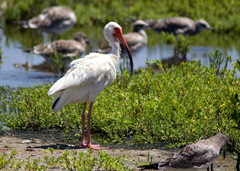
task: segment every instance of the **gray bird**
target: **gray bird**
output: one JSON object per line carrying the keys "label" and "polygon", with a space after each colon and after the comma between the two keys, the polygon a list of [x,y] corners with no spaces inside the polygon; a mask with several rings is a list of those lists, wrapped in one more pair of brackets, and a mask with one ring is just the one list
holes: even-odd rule
{"label": "gray bird", "polygon": [[70,63],[73,60],[71,59],[76,59],[76,57],[79,57],[84,54],[86,46],[86,43],[90,44],[89,43],[87,39],[85,34],[81,32],[79,32],[74,36],[73,40],[57,40],[50,43],[46,45],[40,45],[34,46],[32,53],[38,54],[44,57],[47,62],[51,64],[52,64],[51,56],[52,57],[53,57],[55,53],[57,56],[61,56],[62,60],[62,62],[65,62],[65,65]]}
{"label": "gray bird", "polygon": [[181,34],[186,35],[192,36],[197,34],[204,30],[205,29],[213,30],[213,28],[204,20],[203,19],[197,20],[195,22],[191,19],[186,17],[170,17],[172,18],[168,18],[161,20],[148,20],[146,21],[149,25],[148,29],[149,28],[160,34],[161,34],[162,30],[163,32],[172,33],[175,35]]}
{"label": "gray bird", "polygon": [[33,18],[28,21],[28,26],[24,26],[26,27],[35,28],[45,32],[58,35],[58,37],[64,32],[70,29],[74,25],[76,21],[76,17],[74,11],[68,7],[64,6],[55,6],[53,7],[49,7],[44,9],[38,16]]}
{"label": "gray bird", "polygon": [[141,170],[145,170],[149,169],[154,170],[165,170],[163,169],[172,170],[195,170],[203,168],[206,168],[211,165],[213,171],[213,163],[219,155],[220,149],[222,149],[224,158],[225,158],[225,151],[228,145],[230,144],[229,139],[226,135],[222,134],[218,134],[214,136],[207,139],[201,140],[199,142],[192,144],[187,145],[187,146],[180,150],[177,154],[172,157],[158,163],[147,165],[140,166]]}

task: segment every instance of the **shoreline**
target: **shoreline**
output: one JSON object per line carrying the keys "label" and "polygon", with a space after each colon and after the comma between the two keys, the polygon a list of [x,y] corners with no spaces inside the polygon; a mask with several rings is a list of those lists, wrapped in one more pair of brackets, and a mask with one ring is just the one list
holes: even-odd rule
{"label": "shoreline", "polygon": [[[22,135],[18,135],[13,133],[5,132],[5,134],[0,136],[0,154],[4,154],[4,156],[9,156],[14,149],[18,152],[14,158],[24,161],[28,161],[28,156],[30,156],[30,160],[38,159],[39,158],[43,161],[45,156],[52,157],[56,158],[62,155],[66,150],[71,151],[73,150],[78,152],[82,152],[87,155],[88,149],[82,149],[76,148],[76,146],[72,144],[55,142],[51,140],[47,141],[35,137],[36,135]],[[148,152],[150,160],[152,159],[152,163],[158,162],[172,156],[177,153],[164,150],[155,149],[143,150],[138,150],[119,148],[111,148],[108,150],[104,150],[104,152],[109,154],[113,157],[121,156],[125,155],[129,160],[124,162],[125,166],[126,166],[130,169],[138,170],[137,166],[133,163],[131,161],[135,161],[135,162],[139,160],[144,163],[147,163],[148,157]],[[228,154],[225,160],[223,160],[222,153],[214,163],[214,171],[224,171],[226,170],[231,171],[235,170],[232,168],[236,165],[236,161]],[[60,166],[55,166],[48,169],[49,170],[53,170],[55,171],[64,169]],[[55,150],[51,152],[46,152],[48,148],[52,148]],[[91,154],[97,156],[98,151],[95,151]],[[205,170],[204,168],[200,170]]]}

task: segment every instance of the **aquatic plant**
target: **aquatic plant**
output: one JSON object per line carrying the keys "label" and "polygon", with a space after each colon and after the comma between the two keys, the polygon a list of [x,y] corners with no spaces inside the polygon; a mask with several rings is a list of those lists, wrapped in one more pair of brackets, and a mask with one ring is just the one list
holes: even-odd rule
{"label": "aquatic plant", "polygon": [[162,34],[165,38],[165,40],[167,44],[171,44],[173,48],[175,58],[176,57],[180,57],[186,59],[187,55],[187,54],[190,50],[190,40],[188,36],[184,36],[180,34],[180,35],[175,36],[172,34],[168,34],[163,32]]}
{"label": "aquatic plant", "polygon": [[[231,60],[231,56],[225,57],[224,58],[222,52],[214,48],[208,55],[210,63],[210,67],[216,70],[217,77],[218,76],[220,75],[223,76],[223,74],[227,67],[229,59],[230,60]],[[221,70],[221,66],[223,63],[224,61],[225,63],[222,69]]]}
{"label": "aquatic plant", "polygon": [[54,72],[54,78],[55,80],[53,81],[57,81],[59,78],[59,73],[61,73],[61,78],[64,74],[64,72],[66,72],[65,68],[66,68],[68,64],[66,62],[67,59],[63,57],[62,58],[62,54],[58,55],[57,54],[55,49],[54,52],[54,53],[51,57],[50,55],[51,67]]}

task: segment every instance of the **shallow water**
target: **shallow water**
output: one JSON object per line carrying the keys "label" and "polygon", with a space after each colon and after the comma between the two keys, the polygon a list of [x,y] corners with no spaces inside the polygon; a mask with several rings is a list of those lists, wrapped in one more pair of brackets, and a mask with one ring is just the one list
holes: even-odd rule
{"label": "shallow water", "polygon": [[[50,83],[54,81],[54,75],[50,65],[45,62],[44,58],[38,55],[23,52],[19,47],[32,47],[39,44],[50,42],[50,36],[37,30],[27,29],[23,29],[18,25],[13,25],[7,26],[5,25],[3,30],[0,30],[1,41],[2,61],[0,65],[0,85],[10,85],[11,87],[22,86],[31,86],[35,84],[40,85],[46,83]],[[234,63],[239,56],[239,51],[237,48],[239,43],[238,36],[234,35],[216,34],[207,30],[194,37],[190,37],[192,44],[191,49],[187,56],[187,61],[201,59],[202,65],[209,65],[208,53],[215,47],[222,51],[225,56],[231,55]],[[148,39],[148,45],[140,51],[141,52],[133,56],[134,60],[134,69],[138,69],[146,66],[145,62],[147,59],[152,60],[157,59],[170,64],[178,64],[183,60],[176,58],[170,58],[173,54],[172,46],[166,45],[163,41],[161,36],[147,29]],[[102,30],[102,26],[97,27],[86,28],[73,28],[61,36],[62,39],[71,39],[77,31],[81,31],[85,33],[90,42],[90,46],[87,46],[86,53],[87,54],[98,49],[100,47],[107,43],[106,42],[103,37]],[[131,27],[127,27],[123,29],[123,33],[131,32]],[[228,68],[233,68],[233,66],[229,63]],[[120,70],[118,66],[118,71]]]}

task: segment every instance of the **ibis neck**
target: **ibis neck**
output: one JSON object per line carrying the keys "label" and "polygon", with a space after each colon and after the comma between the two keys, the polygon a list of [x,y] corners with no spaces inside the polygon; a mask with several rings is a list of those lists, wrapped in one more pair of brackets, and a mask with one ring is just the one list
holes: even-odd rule
{"label": "ibis neck", "polygon": [[116,42],[115,42],[110,46],[112,47],[111,54],[112,54],[117,58],[115,59],[119,60],[121,51],[120,44],[117,40]]}

